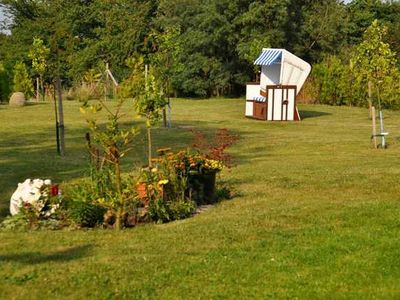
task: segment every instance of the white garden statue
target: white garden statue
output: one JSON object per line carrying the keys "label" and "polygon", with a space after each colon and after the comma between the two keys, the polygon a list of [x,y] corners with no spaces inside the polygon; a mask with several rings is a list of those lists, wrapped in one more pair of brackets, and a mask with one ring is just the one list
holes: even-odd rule
{"label": "white garden statue", "polygon": [[19,183],[18,187],[11,197],[10,204],[10,211],[11,215],[15,215],[19,213],[21,208],[25,203],[29,204],[35,208],[38,212],[42,210],[45,205],[48,195],[45,188],[51,186],[51,180],[49,179],[44,180],[40,179],[36,179],[32,180],[27,178],[23,183]]}

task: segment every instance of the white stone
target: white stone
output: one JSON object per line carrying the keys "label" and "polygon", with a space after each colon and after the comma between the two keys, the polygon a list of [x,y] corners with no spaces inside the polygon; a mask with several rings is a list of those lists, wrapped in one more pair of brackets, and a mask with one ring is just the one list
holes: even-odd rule
{"label": "white stone", "polygon": [[44,181],[40,179],[36,179],[32,181],[31,179],[26,179],[23,183],[19,183],[17,188],[11,197],[10,202],[10,211],[11,215],[15,215],[19,213],[20,210],[24,203],[28,203],[32,205],[39,212],[44,206],[44,202],[39,200],[42,196],[41,189],[44,183]]}

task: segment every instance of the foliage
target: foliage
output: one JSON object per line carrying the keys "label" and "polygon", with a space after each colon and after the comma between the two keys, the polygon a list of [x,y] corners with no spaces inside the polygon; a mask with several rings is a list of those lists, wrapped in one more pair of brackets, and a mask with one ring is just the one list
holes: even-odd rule
{"label": "foliage", "polygon": [[[287,9],[288,1],[284,0],[285,1],[267,1],[269,2],[251,1],[248,2],[248,10],[246,10],[235,18],[235,22],[240,25],[240,36],[236,47],[239,57],[252,65],[254,61],[261,52],[262,48],[275,47],[279,47],[283,44],[285,39],[284,26],[288,19]],[[268,24],[268,30],[265,30],[265,24]]]}
{"label": "foliage", "polygon": [[21,213],[13,216],[7,216],[0,224],[0,229],[15,231],[21,230],[25,230],[29,229],[29,220],[25,214]]}
{"label": "foliage", "polygon": [[32,68],[39,77],[40,84],[42,96],[44,100],[44,88],[43,77],[46,71],[47,67],[47,60],[49,56],[50,52],[49,48],[45,46],[43,40],[35,37],[33,40],[33,42],[28,54],[28,56],[32,61]]}
{"label": "foliage", "polygon": [[320,103],[332,105],[344,105],[349,104],[350,99],[348,97],[349,95],[345,92],[348,92],[349,88],[350,71],[348,66],[341,61],[341,59],[336,56],[328,56],[325,60],[318,64],[314,65],[312,75],[315,79],[315,83],[318,88],[318,100]]}
{"label": "foliage", "polygon": [[154,71],[157,77],[161,79],[163,90],[168,98],[172,92],[176,92],[180,87],[180,83],[175,81],[176,75],[183,71],[184,65],[179,59],[182,54],[183,48],[182,42],[179,38],[181,33],[181,29],[177,25],[173,25],[153,34],[153,44],[157,48],[155,52],[151,57],[151,60],[154,65]]}
{"label": "foliage", "polygon": [[[386,78],[395,76],[399,77],[399,71],[394,53],[391,50],[389,44],[384,42],[385,36],[387,32],[387,28],[379,24],[378,20],[375,20],[368,29],[364,32],[363,40],[356,48],[356,55],[354,59],[355,66],[357,69],[358,73],[373,85],[375,93],[375,99],[377,99],[376,105],[381,108],[381,94],[384,88],[389,90],[393,89],[393,85],[387,85],[385,81]],[[400,91],[400,90],[394,89],[395,94]]]}
{"label": "foliage", "polygon": [[[81,111],[85,116],[93,136],[93,142],[87,134],[87,139],[90,156],[92,176],[92,184],[98,188],[98,194],[101,198],[97,199],[102,205],[107,206],[115,211],[116,217],[115,228],[121,229],[123,225],[122,220],[125,213],[125,209],[128,204],[129,200],[132,200],[130,193],[125,191],[125,183],[122,178],[121,171],[121,160],[131,149],[131,145],[137,132],[136,128],[132,126],[126,129],[122,129],[119,121],[122,116],[121,109],[126,100],[122,99],[118,101],[114,112],[103,100],[98,100],[98,104],[90,105],[86,101],[81,108]],[[94,116],[104,109],[107,113],[107,123],[105,128],[98,125],[98,121]]]}
{"label": "foliage", "polygon": [[32,96],[34,91],[31,79],[30,78],[26,65],[22,62],[17,62],[14,67],[13,72],[13,90],[16,92],[22,92],[24,93],[26,97],[28,97]]}
{"label": "foliage", "polygon": [[243,94],[245,83],[253,77],[254,67],[252,62],[263,47],[285,48],[312,63],[320,63],[326,56],[345,54],[347,49],[361,42],[363,32],[377,18],[388,27],[388,41],[399,59],[400,2],[396,1],[354,0],[349,3],[333,0],[314,1],[304,0],[275,0],[265,1],[243,0],[222,0],[202,1],[182,0],[138,1],[116,0],[111,7],[108,0],[78,1],[47,0],[43,1],[0,0],[1,4],[6,5],[15,20],[10,27],[12,35],[8,37],[0,36],[0,58],[7,67],[19,60],[27,61],[27,54],[32,43],[32,36],[39,38],[50,48],[47,83],[58,74],[62,77],[63,83],[69,86],[80,83],[84,73],[101,63],[108,62],[118,78],[127,79],[131,72],[124,62],[136,52],[143,56],[154,66],[157,77],[162,77],[163,89],[167,95],[206,97]]}
{"label": "foliage", "polygon": [[10,92],[10,82],[8,73],[3,63],[0,60],[0,102],[3,101],[8,101]]}
{"label": "foliage", "polygon": [[294,29],[288,35],[288,40],[289,48],[302,57],[311,62],[319,61],[327,54],[336,54],[339,49],[343,49],[347,43],[347,36],[350,25],[348,21],[348,13],[345,5],[335,0],[323,0],[321,1],[289,1],[292,3],[288,6],[300,10],[293,12],[294,18],[289,18],[287,26]]}
{"label": "foliage", "polygon": [[162,111],[168,103],[162,88],[160,78],[156,79],[153,69],[148,70],[144,63],[144,58],[138,54],[130,58],[127,62],[131,70],[131,74],[128,79],[123,82],[123,95],[126,97],[134,97],[134,108],[138,114],[146,119],[148,152],[148,164],[150,168],[152,164],[152,142],[151,129],[162,116]]}
{"label": "foliage", "polygon": [[168,203],[163,199],[157,200],[151,200],[149,207],[149,214],[150,218],[158,223],[163,223],[178,220],[184,219],[189,217],[193,214],[195,207],[194,201],[184,201],[180,200]]}
{"label": "foliage", "polygon": [[396,58],[389,45],[384,40],[386,28],[375,21],[365,32],[363,41],[353,49],[347,51],[348,55],[344,58],[337,56],[327,56],[324,60],[319,63],[314,65],[311,77],[317,90],[319,103],[334,105],[342,105],[367,106],[368,92],[368,82],[372,83],[372,104],[378,107],[383,106],[383,107],[396,109],[400,108],[400,102],[398,96],[400,93],[400,84],[398,78],[400,78],[400,72],[397,66]]}
{"label": "foliage", "polygon": [[91,203],[86,200],[82,201],[82,198],[78,201],[74,200],[74,201],[67,202],[67,210],[68,218],[73,222],[78,225],[82,227],[94,227],[103,224],[104,219],[104,215],[107,209],[105,207]]}
{"label": "foliage", "polygon": [[151,71],[145,80],[144,85],[144,89],[142,89],[142,93],[138,94],[134,99],[134,103],[135,109],[138,113],[140,115],[146,118],[146,126],[148,127],[155,126],[156,122],[160,120],[162,110],[167,104],[164,94],[159,85],[155,77]]}
{"label": "foliage", "polygon": [[188,174],[181,172],[178,168],[177,155],[172,152],[168,149],[160,149],[159,154],[159,158],[155,160],[153,168],[143,168],[141,171],[137,180],[139,185],[144,185],[146,193],[145,196],[139,196],[144,205],[151,220],[158,222],[167,222],[182,219],[191,215],[195,209],[195,204],[187,193],[188,185]]}
{"label": "foliage", "polygon": [[45,72],[47,67],[47,63],[46,61],[48,56],[50,52],[49,48],[45,46],[43,40],[39,38],[34,38],[33,41],[32,46],[29,52],[28,56],[32,61],[32,67],[35,72],[42,77]]}
{"label": "foliage", "polygon": [[169,148],[158,150],[159,156],[154,162],[154,167],[142,169],[138,179],[138,187],[145,187],[145,194],[139,193],[139,197],[144,204],[148,214],[151,219],[158,222],[166,222],[189,217],[193,212],[195,207],[195,203],[202,204],[206,202],[211,203],[215,197],[214,193],[215,189],[215,174],[223,169],[223,164],[221,161],[209,159],[199,152],[194,152],[189,150],[176,152],[172,152]]}

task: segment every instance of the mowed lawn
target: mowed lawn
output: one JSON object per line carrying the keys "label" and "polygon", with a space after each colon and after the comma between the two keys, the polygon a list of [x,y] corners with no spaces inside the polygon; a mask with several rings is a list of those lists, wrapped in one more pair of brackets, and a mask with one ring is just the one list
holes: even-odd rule
{"label": "mowed lawn", "polygon": [[[244,100],[180,100],[173,100],[172,129],[155,128],[155,147],[171,146],[176,149],[190,144],[192,127],[209,132],[219,128],[228,128],[241,138],[229,151],[235,156],[236,168],[222,171],[222,178],[241,194],[235,199],[223,202],[203,213],[187,220],[160,225],[148,225],[119,232],[107,230],[0,232],[0,299],[210,299],[247,299],[290,298],[309,299],[400,299],[400,112],[385,111],[385,126],[389,133],[387,150],[373,150],[370,143],[371,127],[367,109],[309,105],[299,106],[303,121],[295,123],[268,123],[244,118]],[[18,183],[26,178],[49,177],[58,182],[67,182],[84,176],[87,164],[84,139],[85,123],[77,102],[65,102],[67,157],[61,158],[55,154],[53,108],[51,103],[32,105],[19,109],[0,105],[0,217],[7,215],[9,198]],[[144,136],[140,136],[133,151],[124,166],[126,173],[145,162]],[[131,107],[127,105],[125,123],[135,122]]]}

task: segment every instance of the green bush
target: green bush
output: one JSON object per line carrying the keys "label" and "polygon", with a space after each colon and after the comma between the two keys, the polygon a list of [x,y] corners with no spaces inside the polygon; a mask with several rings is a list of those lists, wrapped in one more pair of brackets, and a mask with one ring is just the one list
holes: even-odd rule
{"label": "green bush", "polygon": [[0,61],[0,102],[3,101],[8,101],[10,93],[10,87],[9,78],[5,67]]}
{"label": "green bush", "polygon": [[172,201],[170,202],[163,199],[156,200],[151,200],[148,210],[149,217],[154,221],[158,223],[163,223],[172,221],[184,219],[190,217],[193,213],[196,207],[194,202],[190,200],[186,200]]}
{"label": "green bush", "polygon": [[7,216],[0,224],[0,229],[7,230],[17,231],[18,230],[28,230],[29,228],[29,221],[27,217],[23,214],[17,214],[13,216]]}
{"label": "green bush", "polygon": [[34,90],[32,82],[29,76],[28,71],[26,65],[22,62],[17,62],[14,67],[13,72],[13,88],[14,92],[20,92],[24,93],[27,98],[33,95],[34,94]]}
{"label": "green bush", "polygon": [[[313,66],[310,82],[313,82],[317,95],[317,103],[332,105],[343,105],[364,107],[368,107],[368,81],[364,74],[360,73],[360,68],[348,61],[345,61],[336,56],[329,56],[319,63]],[[400,71],[394,69],[391,76],[386,76],[383,80],[382,84],[383,88],[380,94],[382,107],[393,109],[400,109]],[[372,89],[373,104],[378,107],[376,88]]]}
{"label": "green bush", "polygon": [[104,219],[104,215],[107,209],[99,205],[94,204],[80,201],[71,201],[67,204],[66,208],[68,212],[67,214],[70,220],[76,224],[82,227],[94,227],[103,223]]}

